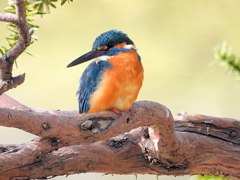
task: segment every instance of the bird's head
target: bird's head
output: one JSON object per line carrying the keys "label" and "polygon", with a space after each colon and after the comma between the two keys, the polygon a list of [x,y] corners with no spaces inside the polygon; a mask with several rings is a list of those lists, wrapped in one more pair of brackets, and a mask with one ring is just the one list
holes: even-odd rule
{"label": "bird's head", "polygon": [[124,33],[120,31],[116,30],[111,30],[104,33],[97,37],[93,44],[92,49],[91,51],[81,56],[70,63],[67,67],[70,67],[83,63],[92,59],[96,59],[96,62],[102,61],[106,60],[120,52],[127,51],[129,51],[133,49],[136,50],[136,48],[133,41]]}

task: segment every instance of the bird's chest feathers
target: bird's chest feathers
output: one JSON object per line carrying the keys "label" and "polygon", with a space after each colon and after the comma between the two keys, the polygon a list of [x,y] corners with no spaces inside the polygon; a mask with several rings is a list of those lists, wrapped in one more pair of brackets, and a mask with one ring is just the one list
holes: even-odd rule
{"label": "bird's chest feathers", "polygon": [[134,51],[124,53],[120,53],[109,59],[108,58],[108,62],[112,64],[112,68],[106,69],[102,76],[101,80],[98,85],[96,93],[94,93],[92,98],[96,98],[104,95],[106,100],[110,102],[111,100],[113,106],[121,110],[125,110],[130,108],[133,102],[137,97],[139,90],[142,86],[143,74],[143,69],[142,65],[138,59],[138,54]]}
{"label": "bird's chest feathers", "polygon": [[121,83],[121,86],[126,85],[130,86],[135,84],[136,83],[138,74],[142,72],[142,66],[139,60],[138,59],[136,52],[133,51],[125,53],[120,53],[109,59],[108,62],[112,64],[113,68],[112,69],[108,69],[105,74],[108,78],[120,83]]}

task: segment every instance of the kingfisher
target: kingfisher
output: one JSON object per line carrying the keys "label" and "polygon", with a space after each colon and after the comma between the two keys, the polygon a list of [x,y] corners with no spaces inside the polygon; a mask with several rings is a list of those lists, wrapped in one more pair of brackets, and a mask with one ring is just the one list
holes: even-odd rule
{"label": "kingfisher", "polygon": [[79,111],[80,114],[85,113],[95,113],[103,111],[111,110],[117,113],[131,109],[133,103],[136,99],[143,82],[144,72],[140,57],[137,52],[137,49],[132,40],[123,32],[116,30],[111,30],[101,34],[101,35],[96,38],[92,46],[92,50],[72,61],[67,67],[71,67],[93,59],[96,61],[91,62],[84,71],[79,82],[80,86],[77,92],[78,97]]}

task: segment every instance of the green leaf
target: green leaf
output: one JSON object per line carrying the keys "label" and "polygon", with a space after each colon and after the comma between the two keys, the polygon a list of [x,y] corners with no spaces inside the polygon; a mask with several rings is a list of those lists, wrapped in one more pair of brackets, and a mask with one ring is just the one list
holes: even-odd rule
{"label": "green leaf", "polygon": [[3,50],[0,48],[0,52],[3,56],[5,54]]}
{"label": "green leaf", "polygon": [[34,15],[39,12],[38,11],[36,8],[35,10],[28,12],[26,12],[27,17],[28,16]]}
{"label": "green leaf", "polygon": [[61,5],[63,5],[67,2],[70,3],[68,2],[73,2],[73,0],[61,0]]}
{"label": "green leaf", "polygon": [[64,5],[65,4],[67,0],[61,0],[61,5]]}
{"label": "green leaf", "polygon": [[33,2],[31,3],[35,5],[42,4],[42,1],[34,1],[36,2]]}
{"label": "green leaf", "polygon": [[49,4],[52,6],[50,7],[56,8],[56,7],[53,3]]}
{"label": "green leaf", "polygon": [[34,28],[38,29],[40,27],[38,25],[30,24],[29,22],[28,27],[30,28]]}
{"label": "green leaf", "polygon": [[194,176],[193,176],[189,179],[202,180],[230,180],[232,179],[221,177],[220,177],[212,175],[196,175]]}
{"label": "green leaf", "polygon": [[18,31],[7,27],[7,29],[11,31],[16,34],[18,34]]}
{"label": "green leaf", "polygon": [[13,9],[4,9],[4,11],[8,13],[15,14],[17,12]]}
{"label": "green leaf", "polygon": [[40,11],[40,10],[35,14],[41,14],[39,15],[47,14],[47,12],[45,11]]}
{"label": "green leaf", "polygon": [[28,19],[26,20],[30,22],[36,20],[33,18],[27,18]]}
{"label": "green leaf", "polygon": [[17,29],[16,25],[12,23],[6,23],[6,26],[12,27]]}
{"label": "green leaf", "polygon": [[228,43],[224,41],[221,45],[217,45],[214,49],[214,54],[215,60],[218,60],[213,64],[218,64],[218,66],[222,66],[226,68],[226,72],[231,75],[235,75],[239,80],[240,74],[240,60],[233,52],[232,47],[227,44]]}
{"label": "green leaf", "polygon": [[38,40],[38,37],[36,36],[31,36],[32,39],[37,40]]}
{"label": "green leaf", "polygon": [[9,50],[10,49],[4,46],[1,46],[2,48],[5,52]]}
{"label": "green leaf", "polygon": [[33,56],[31,52],[28,50],[23,51],[29,55]]}
{"label": "green leaf", "polygon": [[33,10],[35,6],[34,4],[27,4],[26,6],[25,4],[25,9],[28,10]]}

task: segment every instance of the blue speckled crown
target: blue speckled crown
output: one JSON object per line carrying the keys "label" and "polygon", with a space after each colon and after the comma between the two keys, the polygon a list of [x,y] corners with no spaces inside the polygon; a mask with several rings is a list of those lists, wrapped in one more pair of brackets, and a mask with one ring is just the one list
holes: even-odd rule
{"label": "blue speckled crown", "polygon": [[112,46],[112,47],[123,42],[126,42],[126,44],[133,44],[134,46],[134,42],[124,33],[120,31],[116,30],[111,30],[104,33],[97,37],[93,44],[92,49],[94,50],[98,48],[96,47],[107,46]]}

